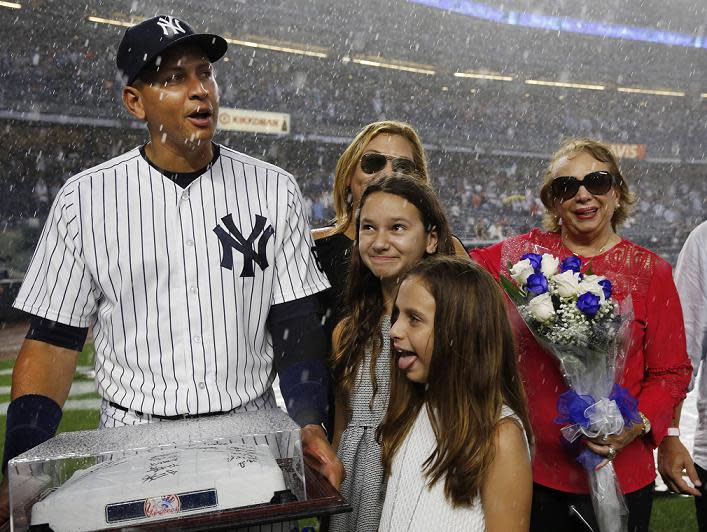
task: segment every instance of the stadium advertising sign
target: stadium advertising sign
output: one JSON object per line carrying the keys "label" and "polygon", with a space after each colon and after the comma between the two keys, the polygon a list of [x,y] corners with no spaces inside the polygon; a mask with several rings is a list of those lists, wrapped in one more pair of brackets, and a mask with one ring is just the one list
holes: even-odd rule
{"label": "stadium advertising sign", "polygon": [[231,130],[249,132],[284,135],[290,133],[290,114],[286,113],[265,112],[261,111],[230,108],[221,108],[219,114],[218,125],[221,130]]}
{"label": "stadium advertising sign", "polygon": [[646,145],[642,144],[611,144],[611,148],[617,157],[621,159],[634,159],[643,160],[646,156]]}

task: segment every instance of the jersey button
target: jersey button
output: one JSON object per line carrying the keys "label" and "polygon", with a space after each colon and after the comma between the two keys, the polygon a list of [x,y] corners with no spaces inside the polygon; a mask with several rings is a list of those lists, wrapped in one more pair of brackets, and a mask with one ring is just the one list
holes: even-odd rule
{"label": "jersey button", "polygon": [[198,290],[197,286],[192,286],[190,287],[190,291],[192,294],[196,294],[198,291]]}
{"label": "jersey button", "polygon": [[193,341],[198,344],[199,343],[201,343],[201,337],[199,336],[195,336],[194,338],[193,336]]}
{"label": "jersey button", "polygon": [[194,241],[190,239],[189,238],[186,242],[186,245],[190,247],[194,246]]}
{"label": "jersey button", "polygon": [[184,191],[182,194],[182,200],[185,201],[189,200],[189,195],[188,191]]}
{"label": "jersey button", "polygon": [[199,388],[203,390],[206,386],[204,382],[200,382],[198,385]]}

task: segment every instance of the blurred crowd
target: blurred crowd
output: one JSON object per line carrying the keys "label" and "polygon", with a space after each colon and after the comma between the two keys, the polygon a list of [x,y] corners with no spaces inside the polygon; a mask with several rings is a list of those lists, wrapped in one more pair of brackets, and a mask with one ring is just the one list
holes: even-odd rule
{"label": "blurred crowd", "polygon": [[[495,81],[452,77],[448,71],[430,75],[363,66],[342,55],[322,59],[232,45],[227,60],[216,65],[222,106],[291,113],[291,133],[284,138],[221,133],[221,139],[228,145],[282,165],[298,177],[314,225],[324,224],[334,214],[329,193],[336,159],[361,124],[383,119],[406,120],[419,131],[430,156],[432,173],[457,234],[467,242],[488,242],[539,225],[542,211],[536,196],[546,155],[552,152],[563,138],[581,135],[599,138],[610,143],[644,144],[649,162],[627,161],[623,164],[640,200],[625,232],[637,242],[657,250],[673,262],[687,231],[703,217],[707,166],[688,162],[704,159],[707,124],[704,98],[648,96],[607,91],[572,90],[526,85],[521,80]],[[0,112],[40,115],[37,123],[6,120],[0,125],[7,140],[1,157],[8,176],[9,188],[0,210],[4,239],[31,248],[56,191],[69,175],[144,141],[144,132],[128,128],[130,118],[120,100],[121,83],[113,62],[119,28],[82,22],[69,37],[60,25],[42,25],[41,36],[24,48],[5,47],[0,53]],[[75,127],[41,124],[58,117],[75,122],[102,119],[108,127]],[[12,20],[18,32],[38,37],[38,23],[27,16]],[[14,266],[21,270],[28,257],[21,251]],[[508,151],[528,156],[498,155]],[[382,36],[381,46],[394,37]]]}
{"label": "blurred crowd", "polygon": [[[2,157],[8,185],[0,210],[0,256],[6,256],[12,273],[22,274],[54,197],[65,180],[73,174],[118,154],[145,141],[147,135],[142,130],[44,124],[28,122],[6,121],[3,128],[4,137],[11,140],[5,144]],[[468,245],[473,247],[541,226],[542,205],[537,197],[546,162],[543,158],[452,152],[432,148],[428,151],[431,177],[444,203],[454,232]],[[624,160],[622,168],[639,200],[623,231],[625,236],[644,246],[656,251],[673,263],[688,232],[703,219],[707,194],[707,164],[652,163]],[[222,132],[217,139],[231,147],[280,165],[293,173],[301,187],[312,226],[326,225],[333,215],[331,196],[334,168],[345,145],[331,142],[293,140],[287,137],[259,136]]]}
{"label": "blurred crowd", "polygon": [[[625,160],[623,168],[640,200],[624,232],[638,243],[656,250],[673,263],[687,232],[703,218],[707,168],[704,163],[707,134],[705,98],[651,96],[605,91],[574,90],[527,85],[517,76],[511,82],[453,77],[448,66],[431,75],[359,65],[349,55],[331,54],[325,59],[232,45],[227,59],[216,64],[222,106],[291,114],[291,132],[285,137],[221,132],[219,139],[227,145],[278,164],[293,172],[300,183],[313,225],[327,224],[333,214],[330,194],[334,169],[340,153],[362,124],[384,119],[408,121],[418,130],[429,154],[431,175],[448,210],[455,232],[469,245],[493,241],[540,225],[542,209],[536,194],[547,157],[562,139],[572,136],[591,136],[612,143],[645,145],[647,161]],[[70,175],[145,141],[145,131],[129,127],[133,124],[120,99],[122,84],[114,65],[115,45],[122,28],[86,22],[84,12],[68,31],[65,26],[38,23],[36,17],[22,16],[6,20],[20,34],[28,36],[31,46],[0,49],[0,112],[7,116],[0,124],[6,142],[0,159],[7,173],[7,192],[0,206],[0,257],[8,256],[14,270],[22,272],[56,191]],[[399,55],[409,34],[394,31],[376,36],[378,48],[390,47],[391,56]],[[78,16],[74,4],[57,4],[67,12],[54,14],[60,19],[74,20]],[[549,67],[546,57],[527,56],[532,68]],[[522,28],[493,27],[495,32],[513,31],[523,38]],[[591,46],[592,40],[572,39],[573,46]],[[38,18],[52,16],[50,12],[36,5]],[[287,3],[270,2],[273,9],[288,10]],[[21,115],[38,121],[18,121],[7,117]],[[358,48],[365,53],[369,42],[365,38]],[[673,51],[667,48],[655,51],[656,57]],[[449,39],[457,38],[454,26],[451,22]],[[88,126],[57,124],[63,120]]]}
{"label": "blurred crowd", "polygon": [[[613,90],[591,91],[530,86],[517,79],[511,82],[458,78],[447,75],[426,75],[365,66],[337,58],[322,59],[235,46],[228,61],[218,64],[217,73],[220,85],[222,106],[291,113],[293,134],[315,132],[326,135],[351,136],[360,124],[383,119],[403,120],[415,125],[426,143],[549,152],[563,138],[580,134],[602,139],[610,143],[645,144],[650,157],[702,158],[705,147],[694,139],[707,138],[704,103],[693,97],[660,97],[620,93]],[[20,51],[0,50],[0,66],[3,82],[0,86],[0,110],[57,114],[82,117],[128,118],[120,99],[121,84],[113,62],[114,52],[108,44],[111,33],[96,31],[90,40],[77,35],[71,42]]]}

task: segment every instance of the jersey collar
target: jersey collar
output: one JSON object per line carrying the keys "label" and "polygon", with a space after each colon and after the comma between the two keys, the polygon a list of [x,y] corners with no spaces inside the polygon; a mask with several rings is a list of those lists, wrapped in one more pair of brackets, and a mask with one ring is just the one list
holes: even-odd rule
{"label": "jersey collar", "polygon": [[147,142],[139,147],[139,151],[141,155],[149,165],[182,188],[185,188],[212,167],[220,155],[220,146],[217,144],[212,142],[213,157],[209,164],[203,168],[192,172],[171,172],[159,167],[150,160],[147,155],[145,149]]}

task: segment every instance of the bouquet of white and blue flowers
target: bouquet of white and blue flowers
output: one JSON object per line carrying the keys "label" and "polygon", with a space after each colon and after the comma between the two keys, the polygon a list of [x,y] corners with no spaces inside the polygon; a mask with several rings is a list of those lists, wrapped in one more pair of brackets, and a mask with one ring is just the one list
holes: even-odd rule
{"label": "bouquet of white and blue flowers", "polygon": [[[624,300],[620,306],[612,297],[613,283],[604,276],[594,275],[589,267],[585,273],[581,273],[581,260],[575,256],[559,258],[535,246],[534,252],[524,254],[514,263],[508,263],[508,277],[501,275],[501,283],[537,341],[559,361],[562,373],[570,389],[559,397],[557,423],[565,426],[560,430],[569,443],[583,435],[594,438],[620,433],[625,426],[641,422],[636,400],[616,381],[623,371],[632,306],[630,300]],[[627,509],[611,462],[603,468],[595,470],[603,458],[586,448],[576,457],[588,472],[593,505],[601,532],[619,532],[627,529]]]}

